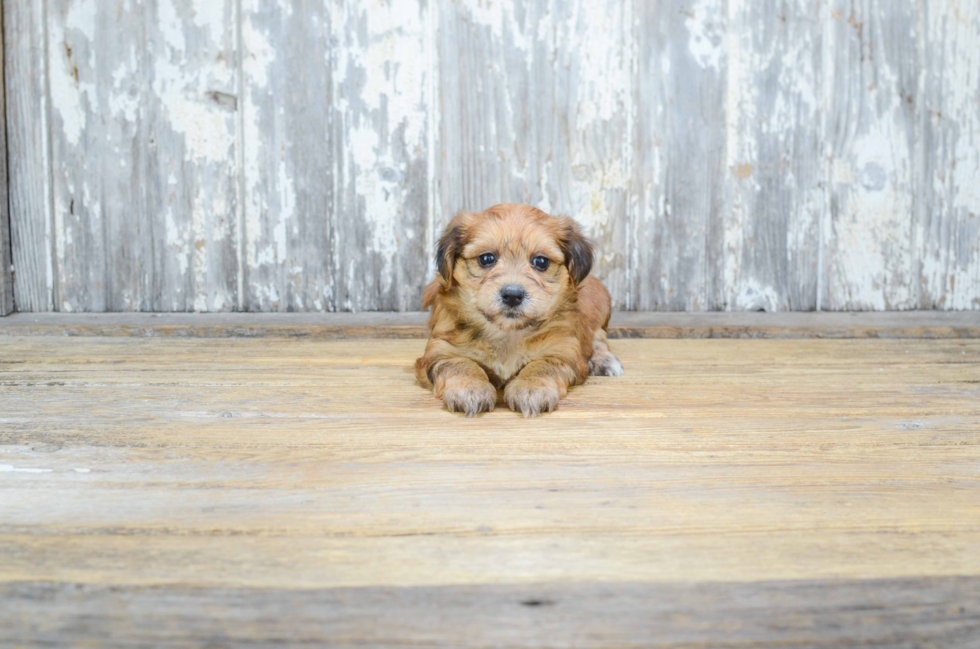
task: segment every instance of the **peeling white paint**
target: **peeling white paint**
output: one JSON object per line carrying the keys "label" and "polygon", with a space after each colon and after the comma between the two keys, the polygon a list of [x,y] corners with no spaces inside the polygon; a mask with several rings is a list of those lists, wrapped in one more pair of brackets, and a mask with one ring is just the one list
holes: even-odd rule
{"label": "peeling white paint", "polygon": [[689,9],[684,12],[687,17],[685,24],[688,30],[688,48],[692,56],[702,67],[718,69],[725,50],[724,46],[725,42],[724,24],[725,6],[721,0],[697,0],[691,4]]}
{"label": "peeling white paint", "polygon": [[[596,269],[614,290],[618,304],[645,305],[656,290],[673,306],[772,310],[787,305],[787,287],[763,261],[767,254],[794,274],[819,256],[815,290],[828,308],[980,308],[980,52],[980,5],[951,0],[922,3],[781,3],[776,14],[750,0],[700,0],[651,9],[641,3],[585,2],[376,3],[371,0],[308,6],[304,23],[286,1],[233,0],[160,0],[151,7],[127,2],[121,9],[135,35],[118,48],[100,30],[113,23],[98,0],[69,0],[51,5],[32,35],[33,73],[46,80],[33,113],[52,120],[30,138],[47,168],[29,213],[44,263],[17,267],[19,280],[47,291],[45,308],[81,309],[100,272],[88,272],[77,254],[83,245],[119,247],[111,228],[119,188],[133,182],[134,222],[140,223],[143,249],[163,250],[162,259],[134,264],[165,291],[160,303],[181,309],[275,308],[416,308],[423,273],[410,270],[423,240],[427,254],[417,265],[432,271],[431,246],[445,218],[460,208],[484,208],[483,200],[523,201],[577,218],[602,247]],[[296,123],[311,122],[308,138],[323,145],[322,186],[311,188],[307,142],[296,142]],[[112,278],[123,308],[146,308],[131,278]],[[7,86],[16,90],[41,83],[13,78]],[[698,184],[719,166],[718,185]],[[685,126],[706,116],[715,119],[687,132]],[[304,78],[298,66],[323,70]],[[315,48],[323,57],[304,57],[304,48]]]}
{"label": "peeling white paint", "polygon": [[[59,114],[63,134],[70,145],[78,146],[87,122],[87,105],[91,105],[96,99],[95,87],[91,80],[80,76],[81,71],[92,69],[95,44],[95,20],[98,6],[95,0],[77,0],[69,6],[63,23],[59,22],[60,15],[56,12],[50,13],[48,48],[51,102],[52,109]],[[88,52],[89,58],[85,61],[78,60],[82,52]]]}
{"label": "peeling white paint", "polygon": [[12,465],[0,465],[0,473],[9,472],[29,473],[32,474],[48,473],[52,472],[52,469],[38,468],[15,467]]}
{"label": "peeling white paint", "polygon": [[[338,54],[335,71],[334,90],[347,132],[346,152],[342,161],[343,178],[352,183],[359,205],[346,208],[363,215],[370,239],[368,249],[383,264],[378,273],[382,291],[388,291],[400,281],[396,262],[400,252],[399,227],[404,217],[405,178],[408,170],[406,158],[427,164],[426,143],[427,101],[424,37],[427,29],[426,17],[416,3],[402,2],[383,7],[355,4],[345,8],[350,12],[337,19],[337,41],[347,43]],[[369,14],[367,40],[358,33],[346,34],[349,25],[356,25]],[[356,70],[363,83],[355,94],[348,73]],[[386,124],[386,139],[381,138],[381,124]],[[351,270],[346,277],[357,278],[357,270]],[[400,141],[392,139],[398,134]]]}
{"label": "peeling white paint", "polygon": [[834,265],[831,269],[831,308],[857,308],[860,304],[878,310],[910,308],[912,304],[912,262],[911,235],[912,194],[905,179],[910,177],[911,153],[900,127],[899,108],[896,101],[882,118],[871,123],[865,132],[855,138],[850,150],[850,160],[840,161],[841,169],[834,173],[848,182],[839,185],[844,210],[834,222]]}
{"label": "peeling white paint", "polygon": [[937,86],[942,99],[924,107],[931,110],[926,120],[939,146],[938,154],[929,159],[934,163],[931,178],[924,178],[936,196],[946,199],[924,214],[917,224],[916,238],[921,247],[919,260],[923,291],[928,299],[936,300],[942,309],[980,309],[980,109],[980,52],[976,45],[980,31],[980,4],[943,0],[930,7],[925,43],[933,57],[943,64],[942,69],[933,71],[928,80]]}
{"label": "peeling white paint", "polygon": [[735,299],[734,310],[755,311],[763,310],[769,312],[775,312],[779,310],[779,294],[774,287],[762,284],[754,280],[749,279],[741,283],[738,289],[738,293]]}

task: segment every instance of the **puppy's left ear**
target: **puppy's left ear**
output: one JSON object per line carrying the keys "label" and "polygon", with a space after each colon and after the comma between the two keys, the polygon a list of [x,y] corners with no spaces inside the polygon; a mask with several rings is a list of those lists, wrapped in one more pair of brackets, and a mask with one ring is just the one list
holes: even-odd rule
{"label": "puppy's left ear", "polygon": [[593,246],[581,232],[577,223],[570,219],[564,219],[563,233],[560,244],[569,273],[574,283],[578,284],[586,278],[591,271],[594,260]]}

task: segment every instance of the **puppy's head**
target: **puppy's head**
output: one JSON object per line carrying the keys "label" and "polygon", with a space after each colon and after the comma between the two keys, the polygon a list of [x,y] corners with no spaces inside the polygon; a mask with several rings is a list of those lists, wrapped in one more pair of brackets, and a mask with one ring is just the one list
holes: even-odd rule
{"label": "puppy's head", "polygon": [[513,204],[496,205],[481,213],[460,213],[448,225],[438,245],[437,262],[445,289],[457,297],[459,306],[468,316],[484,320],[502,330],[518,330],[542,322],[558,310],[574,292],[576,285],[587,277],[593,264],[593,249],[573,220],[563,217],[553,217],[533,207]]}

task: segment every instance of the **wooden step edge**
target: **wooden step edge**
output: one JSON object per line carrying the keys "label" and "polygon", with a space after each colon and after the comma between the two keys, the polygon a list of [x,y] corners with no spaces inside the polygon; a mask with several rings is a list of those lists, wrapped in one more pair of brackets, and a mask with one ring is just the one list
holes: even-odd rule
{"label": "wooden step edge", "polygon": [[[427,313],[406,313],[256,314],[229,313],[213,314],[149,314],[145,313],[105,314],[15,314],[0,319],[0,336],[82,336],[203,338],[270,337],[317,339],[371,338],[407,339],[425,338]],[[611,338],[761,338],[780,339],[825,338],[980,339],[980,311],[941,312],[931,311],[890,312],[728,313],[656,313],[618,312],[613,315],[609,332]]]}

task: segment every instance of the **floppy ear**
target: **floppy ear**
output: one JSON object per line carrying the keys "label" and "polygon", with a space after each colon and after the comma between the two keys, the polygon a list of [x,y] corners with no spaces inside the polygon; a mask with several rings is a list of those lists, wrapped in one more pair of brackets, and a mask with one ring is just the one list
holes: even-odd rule
{"label": "floppy ear", "polygon": [[437,245],[436,258],[438,272],[451,287],[455,261],[464,244],[463,227],[454,220],[445,230]]}
{"label": "floppy ear", "polygon": [[593,248],[591,244],[582,234],[577,224],[570,219],[565,219],[564,232],[560,244],[569,273],[574,283],[578,284],[588,276],[592,269],[594,257]]}

